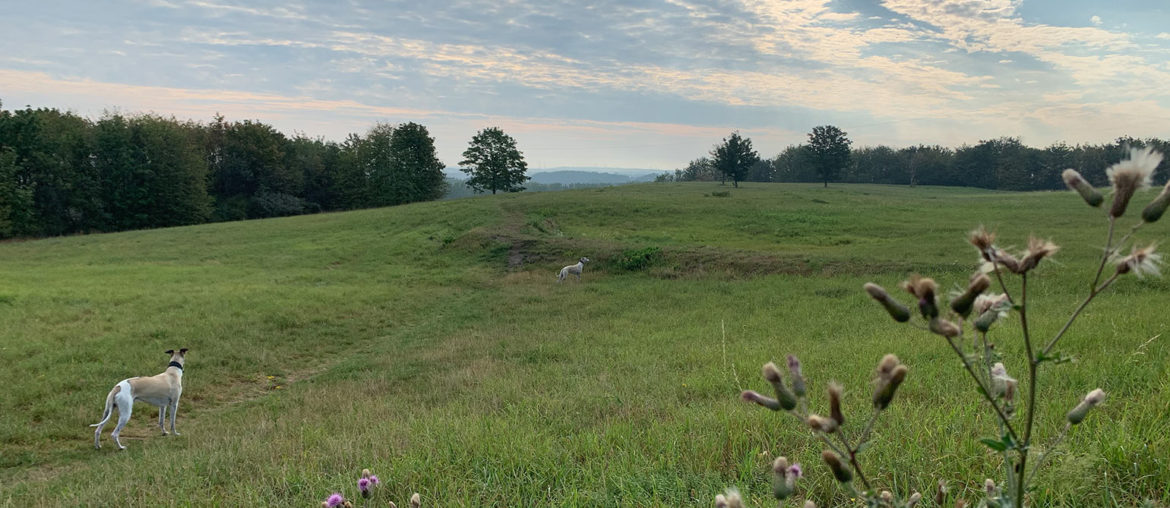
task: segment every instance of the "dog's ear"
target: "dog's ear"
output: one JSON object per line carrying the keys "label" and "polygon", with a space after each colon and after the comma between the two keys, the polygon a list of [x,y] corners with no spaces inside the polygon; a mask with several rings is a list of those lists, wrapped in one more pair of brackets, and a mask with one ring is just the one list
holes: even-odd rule
{"label": "dog's ear", "polygon": [[180,355],[185,355],[185,353],[190,349],[186,348],[181,348],[179,352]]}
{"label": "dog's ear", "polygon": [[165,351],[165,354],[172,355],[174,354],[174,350],[173,349]]}

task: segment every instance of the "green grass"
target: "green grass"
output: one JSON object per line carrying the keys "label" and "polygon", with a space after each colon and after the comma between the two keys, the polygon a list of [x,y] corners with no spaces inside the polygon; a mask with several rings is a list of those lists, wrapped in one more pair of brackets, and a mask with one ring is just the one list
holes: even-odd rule
{"label": "green grass", "polygon": [[[1032,329],[1039,336],[1052,336],[1081,298],[1103,241],[1105,220],[1070,193],[1004,193],[960,189],[748,184],[717,200],[717,184],[649,184],[574,191],[484,197],[355,212],[0,244],[0,505],[259,505],[313,506],[335,489],[353,497],[358,470],[369,467],[388,484],[380,495],[402,502],[416,490],[428,506],[710,506],[714,495],[733,484],[763,503],[768,495],[770,457],[780,453],[807,466],[801,490],[825,506],[851,504],[819,461],[819,444],[792,420],[737,401],[741,388],[764,389],[759,365],[796,352],[813,387],[813,407],[824,411],[823,385],[833,379],[846,384],[846,413],[855,423],[868,414],[869,378],[879,357],[893,351],[912,372],[876,428],[876,441],[861,457],[872,480],[890,491],[928,491],[940,477],[971,500],[1000,463],[977,439],[993,434],[994,422],[944,341],[893,322],[860,289],[867,280],[893,288],[910,272],[935,276],[945,289],[964,284],[977,256],[964,237],[978,223],[999,230],[1002,244],[1023,247],[1030,231],[1053,239],[1065,248],[1030,279]],[[1093,387],[1109,391],[1109,400],[1076,429],[1037,482],[1036,504],[1129,505],[1146,498],[1169,502],[1170,382],[1165,280],[1125,278],[1090,307],[1059,348],[1079,361],[1043,369],[1037,431],[1041,442],[1058,431],[1065,412]],[[153,408],[140,404],[122,437],[130,450],[115,453],[106,433],[103,450],[93,451],[90,424],[98,421],[106,393],[119,379],[162,371],[166,348],[191,347],[176,437],[158,437]],[[1025,378],[1018,324],[1009,321],[992,334],[1015,376]],[[583,255],[591,258],[582,282],[555,283],[555,270]],[[661,248],[642,270],[630,270],[621,253]],[[1167,223],[1143,229],[1142,240],[1167,240]]]}

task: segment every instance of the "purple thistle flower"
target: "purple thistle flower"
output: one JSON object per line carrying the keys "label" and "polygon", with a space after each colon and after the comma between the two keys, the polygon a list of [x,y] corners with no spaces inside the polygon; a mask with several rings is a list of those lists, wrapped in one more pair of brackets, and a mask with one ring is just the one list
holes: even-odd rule
{"label": "purple thistle flower", "polygon": [[366,478],[360,478],[357,483],[358,488],[364,493],[370,488],[371,484],[370,479]]}
{"label": "purple thistle flower", "polygon": [[372,485],[376,486],[376,485],[380,484],[380,481],[376,475],[370,475],[369,479]]}
{"label": "purple thistle flower", "polygon": [[790,466],[786,472],[787,476],[789,476],[797,478],[801,478],[803,475],[802,469],[799,463],[797,463]]}
{"label": "purple thistle flower", "polygon": [[331,508],[334,508],[342,504],[344,497],[339,493],[334,493],[328,497],[326,501],[326,505]]}

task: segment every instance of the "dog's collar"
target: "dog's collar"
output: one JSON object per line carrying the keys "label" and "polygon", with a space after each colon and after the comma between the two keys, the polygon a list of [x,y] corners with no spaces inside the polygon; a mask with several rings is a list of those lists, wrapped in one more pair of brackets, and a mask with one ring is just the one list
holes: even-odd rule
{"label": "dog's collar", "polygon": [[175,367],[181,370],[183,369],[183,365],[178,362],[172,361],[168,364],[168,368],[171,367]]}

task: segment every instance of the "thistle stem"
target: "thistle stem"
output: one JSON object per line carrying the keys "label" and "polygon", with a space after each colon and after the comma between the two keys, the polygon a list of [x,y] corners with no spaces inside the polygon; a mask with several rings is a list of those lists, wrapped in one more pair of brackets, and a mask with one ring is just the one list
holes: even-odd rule
{"label": "thistle stem", "polygon": [[979,387],[981,392],[984,397],[995,410],[998,417],[1007,430],[1009,434],[1014,440],[1018,441],[1018,436],[1007,417],[991,395],[990,388],[986,386],[976,373],[970,363],[960,349],[949,336],[946,341],[960,358],[966,370]]}
{"label": "thistle stem", "polygon": [[1029,375],[1027,414],[1023,441],[1017,446],[1020,455],[1019,466],[1017,470],[1016,501],[1016,507],[1024,507],[1026,468],[1035,413],[1035,402],[1038,364],[1031,343],[1027,319],[1027,274],[1023,273],[1021,277],[1021,300],[1019,306],[1019,313],[1028,361]]}
{"label": "thistle stem", "polygon": [[1052,349],[1068,330],[1079,315],[1095,297],[1106,289],[1118,278],[1119,274],[1115,274],[1104,281],[1101,285],[1091,289],[1090,293],[1086,298],[1070,316],[1066,323],[1061,329],[1049,342],[1042,351],[1042,355],[1047,356]]}

